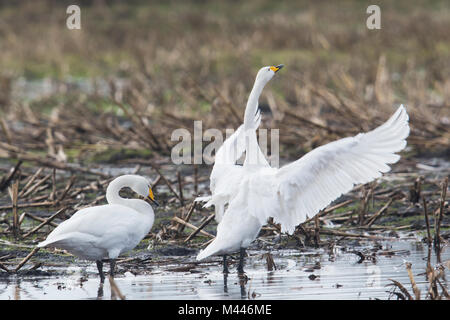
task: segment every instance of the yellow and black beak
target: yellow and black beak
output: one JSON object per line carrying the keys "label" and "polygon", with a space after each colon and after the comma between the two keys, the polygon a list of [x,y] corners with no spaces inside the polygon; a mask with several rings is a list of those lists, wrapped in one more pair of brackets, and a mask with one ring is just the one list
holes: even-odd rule
{"label": "yellow and black beak", "polygon": [[159,206],[159,203],[156,201],[155,201],[153,192],[151,188],[149,188],[149,194],[146,198],[146,200],[147,200],[152,203],[156,205],[157,206]]}
{"label": "yellow and black beak", "polygon": [[277,66],[271,66],[270,69],[276,73],[277,72],[285,66],[282,64],[281,64]]}

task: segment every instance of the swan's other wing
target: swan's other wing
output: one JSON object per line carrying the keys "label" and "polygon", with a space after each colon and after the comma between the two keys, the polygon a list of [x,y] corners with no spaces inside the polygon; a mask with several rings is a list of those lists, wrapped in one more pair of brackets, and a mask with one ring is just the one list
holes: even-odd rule
{"label": "swan's other wing", "polygon": [[[261,115],[259,109],[254,116],[251,128],[245,132],[243,124],[228,138],[225,141],[217,151],[215,157],[215,161],[210,178],[210,188],[212,195],[211,197],[199,197],[195,201],[207,201],[205,208],[214,205],[216,214],[215,219],[219,223],[225,211],[225,206],[233,196],[236,189],[232,186],[237,186],[241,180],[242,174],[242,166],[236,166],[237,160],[242,157],[246,149],[248,142],[256,143],[256,146],[252,146],[252,150],[259,149],[256,153],[263,155],[256,140],[256,130],[259,126],[261,121]],[[261,166],[268,164],[264,157],[259,156]],[[254,134],[254,139],[250,139],[246,137],[253,137]]]}
{"label": "swan's other wing", "polygon": [[[400,106],[391,118],[382,125],[367,133],[361,133],[353,137],[344,138],[319,147],[308,153],[298,160],[281,168],[273,175],[255,175],[252,190],[261,189],[262,184],[272,188],[272,196],[267,196],[267,188],[265,188],[266,200],[253,191],[249,199],[249,212],[256,217],[263,223],[272,215],[275,222],[280,223],[283,231],[292,233],[297,225],[316,214],[341,195],[351,190],[355,184],[362,184],[367,183],[379,177],[384,173],[390,171],[388,164],[396,163],[401,157],[395,153],[405,148],[410,129],[408,123],[409,117],[404,107]],[[265,206],[271,210],[265,210]]]}
{"label": "swan's other wing", "polygon": [[256,132],[256,130],[259,126],[261,122],[261,116],[259,108],[253,119],[252,124],[246,133],[243,124],[228,138],[224,142],[219,148],[216,153],[214,166],[210,177],[211,181],[211,191],[213,192],[213,181],[221,178],[224,169],[227,170],[229,165],[234,166],[239,158],[243,155],[246,150],[246,137],[249,133],[248,132],[252,131]]}

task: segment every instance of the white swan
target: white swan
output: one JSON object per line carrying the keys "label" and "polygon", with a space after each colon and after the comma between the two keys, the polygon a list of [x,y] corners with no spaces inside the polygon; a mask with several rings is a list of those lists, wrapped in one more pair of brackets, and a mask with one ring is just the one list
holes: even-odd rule
{"label": "white swan", "polygon": [[83,259],[96,261],[102,283],[104,280],[102,259],[110,259],[110,274],[114,276],[115,259],[122,253],[132,249],[149,233],[154,221],[154,213],[150,204],[143,200],[137,199],[125,199],[119,196],[119,191],[127,186],[141,196],[158,205],[154,199],[153,192],[147,179],[137,175],[124,175],[116,178],[109,185],[106,192],[106,198],[109,204],[85,208],[77,212],[69,219],[63,222],[48,235],[46,240],[39,243],[37,247],[52,247],[64,249]]}
{"label": "white swan", "polygon": [[[282,231],[292,234],[296,226],[316,214],[341,195],[351,190],[355,184],[368,183],[391,169],[388,165],[398,161],[401,156],[394,154],[405,148],[409,133],[408,116],[404,107],[400,106],[387,122],[372,131],[341,139],[316,148],[299,159],[279,169],[271,167],[263,156],[256,139],[256,130],[259,125],[258,99],[264,87],[282,66],[261,68],[258,73],[245,110],[244,123],[218,150],[210,179],[211,196],[198,198],[199,201],[207,201],[205,208],[214,204],[218,223],[216,239],[197,255],[197,261],[212,255],[224,255],[224,272],[228,272],[226,265],[226,254],[240,251],[239,273],[243,273],[243,262],[245,250],[256,237],[269,217],[273,217],[275,223],[280,223]],[[236,160],[246,151],[246,157],[243,166],[235,165]]]}

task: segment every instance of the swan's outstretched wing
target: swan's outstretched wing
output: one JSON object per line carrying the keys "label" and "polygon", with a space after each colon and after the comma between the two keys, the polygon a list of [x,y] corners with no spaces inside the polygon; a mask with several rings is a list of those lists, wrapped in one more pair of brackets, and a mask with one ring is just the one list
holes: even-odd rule
{"label": "swan's outstretched wing", "polygon": [[[292,233],[297,225],[316,214],[341,195],[351,190],[355,184],[367,183],[379,177],[384,173],[390,171],[388,164],[396,163],[401,157],[395,154],[405,148],[407,138],[409,134],[408,115],[404,107],[400,106],[393,116],[381,126],[367,133],[361,133],[356,136],[338,140],[319,147],[308,153],[300,159],[281,168],[273,174],[259,174],[254,176],[251,189],[253,190],[249,196],[249,213],[257,217],[263,224],[271,215],[276,223],[280,223],[283,231]],[[272,189],[272,196],[268,196],[268,188]],[[265,199],[261,194],[265,192]]]}

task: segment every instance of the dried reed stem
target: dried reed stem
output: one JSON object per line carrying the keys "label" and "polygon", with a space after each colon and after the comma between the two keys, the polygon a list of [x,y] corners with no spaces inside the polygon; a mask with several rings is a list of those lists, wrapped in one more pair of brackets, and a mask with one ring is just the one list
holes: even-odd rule
{"label": "dried reed stem", "polygon": [[216,214],[212,214],[195,230],[183,241],[186,242],[187,242],[197,235],[200,231],[201,232],[204,227],[208,224],[209,224],[212,219],[214,219],[215,215]]}
{"label": "dried reed stem", "polygon": [[15,239],[19,237],[20,230],[19,229],[19,220],[17,207],[18,197],[19,180],[16,180],[13,184],[11,188],[9,188],[9,191],[12,202],[12,212],[13,216],[12,227],[12,232]]}
{"label": "dried reed stem", "polygon": [[109,276],[108,278],[109,280],[111,289],[112,297],[118,296],[121,300],[125,300],[125,296],[122,294],[113,278],[114,277]]}
{"label": "dried reed stem", "polygon": [[445,206],[444,206],[448,184],[448,177],[446,177],[443,182],[442,184],[442,188],[440,201],[439,216],[434,219],[437,220],[436,227],[435,240],[434,238],[435,247],[440,247],[440,241],[441,243],[440,234],[440,228],[441,224],[444,214]]}
{"label": "dried reed stem", "polygon": [[[187,227],[194,230],[198,230],[198,227],[187,222],[180,218],[175,216],[175,217],[172,218],[173,221],[183,224]],[[199,232],[206,236],[211,237],[209,238],[214,238],[214,235],[211,234],[203,230],[200,230]]]}
{"label": "dried reed stem", "polygon": [[56,217],[67,209],[67,207],[66,207],[59,210],[40,224],[24,235],[23,238],[25,238],[42,228],[44,226],[50,223]]}
{"label": "dried reed stem", "polygon": [[37,253],[40,249],[39,247],[35,247],[19,264],[14,270],[14,272],[18,272],[22,267],[33,255]]}
{"label": "dried reed stem", "polygon": [[411,263],[407,262],[409,263],[406,263],[406,267],[408,274],[412,287],[413,291],[415,295],[416,300],[420,300],[420,291],[418,288],[413,275],[412,272],[411,267]]}
{"label": "dried reed stem", "polygon": [[426,226],[427,232],[427,241],[428,245],[431,245],[432,241],[432,239],[431,235],[429,219],[427,207],[427,203],[425,197],[422,197],[423,203],[424,213]]}

